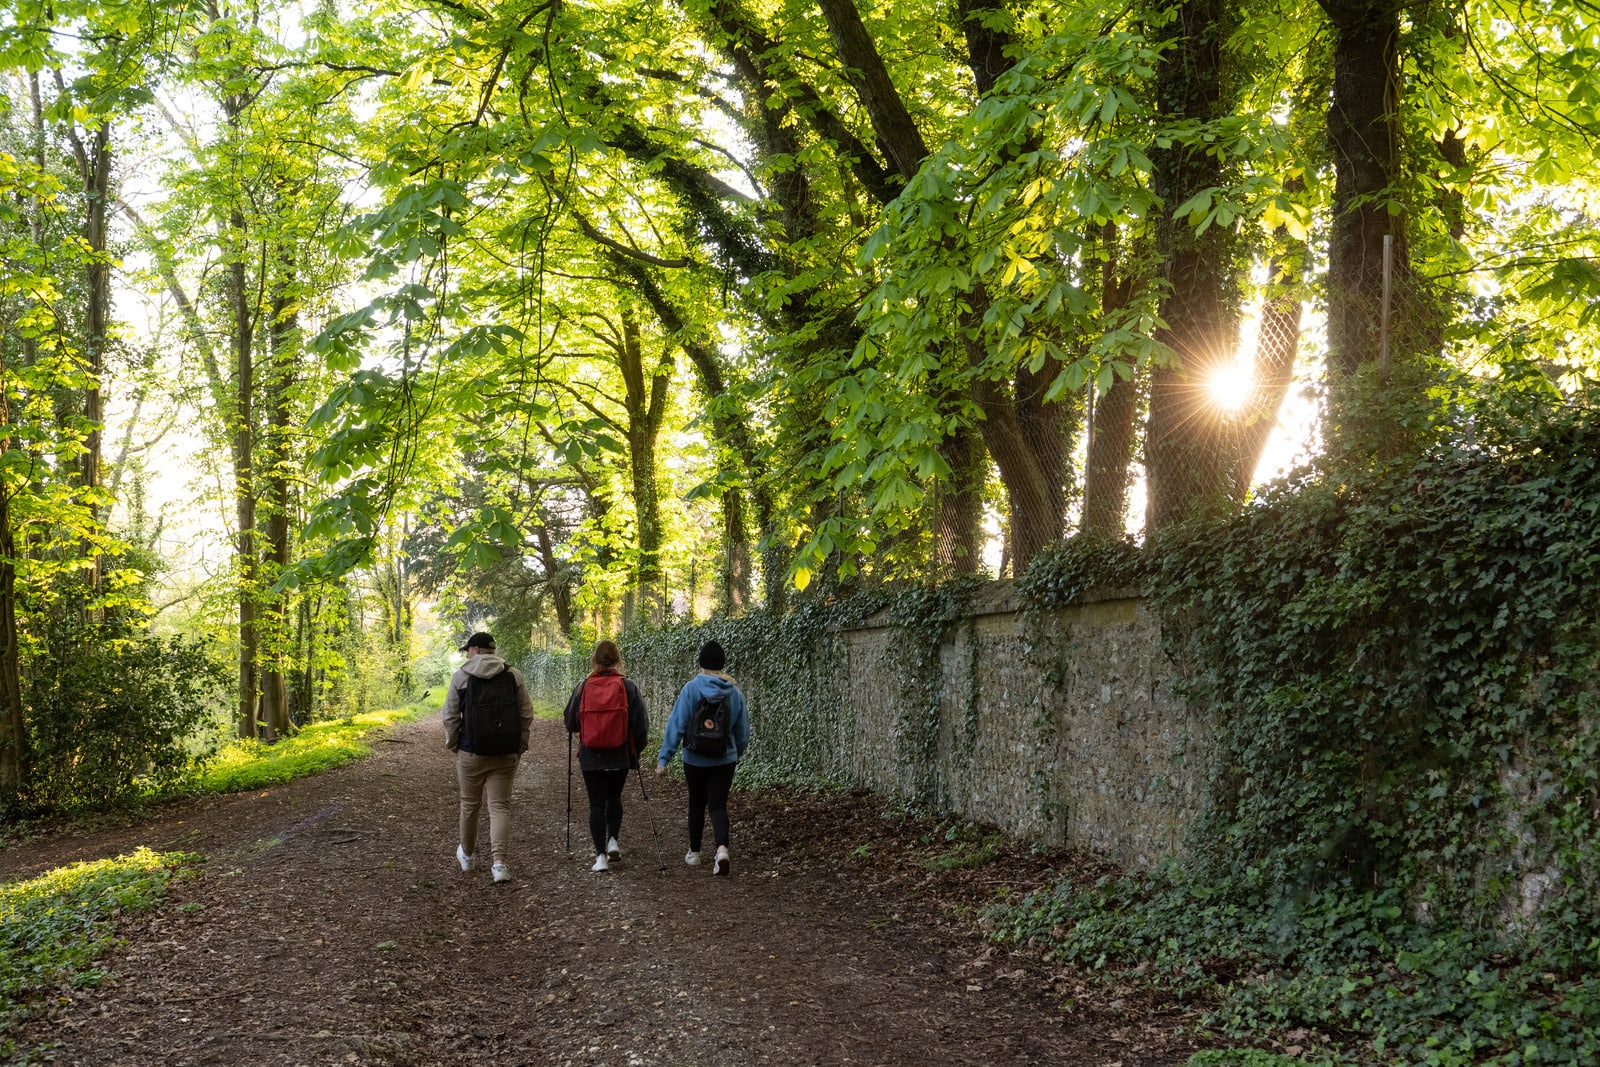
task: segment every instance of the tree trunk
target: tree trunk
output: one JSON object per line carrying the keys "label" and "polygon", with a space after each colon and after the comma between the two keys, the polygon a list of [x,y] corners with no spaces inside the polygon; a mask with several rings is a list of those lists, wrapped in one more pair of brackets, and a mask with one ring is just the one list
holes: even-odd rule
{"label": "tree trunk", "polygon": [[845,77],[850,80],[867,111],[878,140],[894,171],[907,180],[914,176],[929,153],[923,138],[892,81],[877,49],[866,29],[853,0],[818,0],[818,6],[828,24]]}
{"label": "tree trunk", "polygon": [[236,243],[228,268],[228,293],[233,313],[232,334],[235,386],[231,439],[236,517],[236,552],[239,642],[237,719],[239,736],[249,738],[258,735],[257,703],[258,597],[259,578],[256,539],[256,514],[253,421],[254,368],[253,363],[252,320],[243,251],[244,219],[237,209],[230,217],[230,224]]}
{"label": "tree trunk", "polygon": [[553,541],[546,523],[542,522],[534,527],[535,547],[545,572],[551,605],[555,612],[558,626],[563,636],[570,641],[574,636],[575,618],[573,612],[571,584],[561,579],[564,571],[555,554]]}
{"label": "tree trunk", "polygon": [[983,378],[981,371],[987,356],[975,334],[986,298],[981,289],[975,292],[974,308],[964,316],[963,329],[969,365],[977,372],[970,383],[973,398],[986,417],[979,425],[985,445],[997,465],[1007,494],[1009,518],[1009,555],[1013,575],[1020,576],[1039,552],[1062,536],[1064,523],[1064,504],[1061,484],[1042,459],[1020,416],[1009,384]]}
{"label": "tree trunk", "polygon": [[[16,548],[10,510],[11,494],[0,485],[0,793],[17,793],[27,788],[29,743],[22,693],[16,612]],[[4,386],[5,368],[0,363],[0,424],[10,425]],[[13,441],[8,436],[0,440],[0,456],[10,450]]]}
{"label": "tree trunk", "polygon": [[[1231,436],[1226,421],[1208,398],[1206,383],[1215,366],[1232,359],[1237,333],[1237,306],[1231,298],[1233,237],[1227,227],[1214,225],[1199,235],[1189,220],[1177,218],[1174,210],[1200,191],[1223,184],[1222,167],[1207,145],[1174,143],[1152,149],[1152,185],[1164,208],[1157,226],[1157,246],[1166,287],[1158,309],[1165,326],[1155,337],[1172,352],[1172,361],[1152,370],[1146,448],[1149,503],[1146,528],[1156,534],[1206,509],[1227,503],[1232,486]],[[1221,51],[1232,25],[1226,0],[1185,0],[1162,34],[1172,47],[1163,56],[1156,84],[1158,108],[1168,121],[1208,121],[1225,111]]]}
{"label": "tree trunk", "polygon": [[[81,134],[75,125],[66,125],[65,131],[77,168],[85,203],[83,234],[87,256],[85,268],[85,327],[83,349],[86,384],[84,390],[82,416],[86,427],[82,455],[78,458],[76,478],[91,525],[100,522],[99,490],[104,417],[102,387],[109,337],[111,268],[107,257],[109,193],[112,161],[112,124],[104,117],[100,125]],[[99,590],[104,565],[98,550],[85,542],[87,581],[90,590]],[[63,96],[68,92],[60,69],[53,74]]]}
{"label": "tree trunk", "polygon": [[[16,544],[10,508],[12,494],[0,484],[0,792],[15,793],[27,789],[30,747],[23,702],[16,611]],[[30,130],[33,162],[42,175],[45,168],[43,110],[37,71],[28,74],[32,126]],[[34,195],[29,206],[28,221],[32,249],[43,248],[42,201]],[[8,372],[3,360],[4,349],[0,346],[0,426],[10,427]],[[31,336],[22,337],[22,359],[31,366],[37,358],[37,343]],[[0,438],[0,456],[15,445],[9,433]]]}
{"label": "tree trunk", "polygon": [[1395,0],[1319,0],[1335,30],[1333,96],[1326,125],[1336,174],[1329,253],[1327,322],[1330,366],[1336,380],[1379,358],[1383,289],[1383,237],[1392,234],[1392,282],[1397,288],[1408,271],[1403,216],[1391,213],[1389,192],[1399,174],[1399,140],[1400,72],[1397,47],[1400,4]]}
{"label": "tree trunk", "polygon": [[[1132,377],[1116,377],[1108,390],[1093,403],[1086,460],[1082,532],[1101,538],[1121,538],[1127,533],[1127,510],[1131,468],[1137,436],[1140,378],[1137,369]],[[1129,304],[1133,287],[1123,273],[1116,224],[1107,222],[1100,237],[1104,246],[1101,307],[1104,316],[1114,316]]]}
{"label": "tree trunk", "polygon": [[291,692],[290,717],[293,722],[306,722],[311,718],[314,707],[313,668],[313,606],[310,597],[302,595],[298,598],[294,639],[295,654],[294,661],[298,666]]}
{"label": "tree trunk", "polygon": [[1002,5],[994,0],[957,0],[956,10],[962,31],[967,43],[968,64],[974,76],[974,81],[979,97],[992,90],[998,79],[1015,61],[1013,53],[1017,43],[1011,35],[998,28],[996,17],[1004,12]]}
{"label": "tree trunk", "polygon": [[797,135],[797,124],[786,94],[776,102],[762,87],[780,83],[780,79],[766,64],[773,42],[748,40],[755,32],[747,15],[731,0],[714,0],[709,11],[728,36],[727,51],[747,88],[745,108],[751,120],[746,124],[761,159],[785,158],[796,161],[787,167],[770,168],[761,176],[782,212],[786,240],[791,243],[814,236],[817,225],[809,178],[798,160],[802,146]]}
{"label": "tree trunk", "polygon": [[747,524],[742,503],[729,503],[728,494],[748,492],[763,540],[768,541],[763,566],[768,610],[779,611],[787,565],[782,548],[770,540],[776,507],[761,477],[755,443],[747,421],[723,402],[727,389],[719,357],[713,345],[688,327],[687,321],[641,263],[620,258],[612,261],[631,279],[638,294],[646,300],[666,333],[678,339],[696,372],[702,395],[712,408],[711,426],[719,471],[730,485],[723,495],[723,532],[738,539],[728,545],[720,581],[726,594],[725,609],[732,612],[746,610],[752,599]]}
{"label": "tree trunk", "polygon": [[1055,531],[1052,541],[1064,535],[1067,501],[1076,481],[1072,469],[1072,458],[1083,422],[1083,395],[1073,391],[1054,401],[1045,401],[1045,392],[1064,368],[1058,360],[1047,358],[1040,372],[1034,374],[1026,365],[1017,367],[1013,392],[1019,427],[1033,449],[1050,490],[1051,523]]}
{"label": "tree trunk", "polygon": [[934,539],[935,576],[941,579],[977,573],[981,562],[981,530],[987,454],[984,449],[981,435],[971,426],[963,426],[940,441],[939,453],[951,471],[949,479],[938,487]]}
{"label": "tree trunk", "polygon": [[719,498],[722,519],[723,551],[718,570],[718,610],[724,614],[739,615],[749,610],[752,605],[754,576],[750,537],[745,509],[745,495],[738,487],[729,487],[722,492]]}
{"label": "tree trunk", "polygon": [[647,377],[640,328],[632,312],[625,310],[621,317],[622,335],[616,352],[625,387],[631,483],[636,516],[638,561],[635,572],[636,587],[647,591],[660,580],[662,536],[656,457],[657,442],[664,417],[672,370],[670,348],[664,346],[661,358]]}
{"label": "tree trunk", "polygon": [[[283,264],[284,275],[275,282],[271,301],[270,370],[263,385],[268,430],[263,445],[266,514],[264,525],[268,544],[266,556],[270,566],[266,579],[273,583],[287,570],[291,563],[290,522],[289,440],[292,429],[291,385],[298,352],[298,303],[292,295],[293,264]],[[263,719],[276,736],[285,736],[294,728],[290,714],[287,674],[290,665],[286,591],[267,593],[262,607],[261,644],[261,690]]]}
{"label": "tree trunk", "polygon": [[[107,258],[109,193],[112,157],[110,123],[104,123],[95,130],[84,170],[84,185],[87,211],[84,233],[90,257],[87,267],[87,309],[85,347],[87,382],[85,391],[84,414],[87,429],[80,469],[81,486],[92,493],[100,487],[104,414],[102,387],[109,336],[111,266]],[[98,588],[101,565],[98,552],[94,557],[92,587]],[[91,497],[87,504],[92,521],[99,522],[99,503]]]}
{"label": "tree trunk", "polygon": [[1243,420],[1239,431],[1238,464],[1235,472],[1234,500],[1241,503],[1247,495],[1269,440],[1277,424],[1279,411],[1292,382],[1301,328],[1302,303],[1299,292],[1300,277],[1307,251],[1301,244],[1285,256],[1274,256],[1270,268],[1276,292],[1268,298],[1263,307],[1254,360],[1252,390],[1242,414]]}

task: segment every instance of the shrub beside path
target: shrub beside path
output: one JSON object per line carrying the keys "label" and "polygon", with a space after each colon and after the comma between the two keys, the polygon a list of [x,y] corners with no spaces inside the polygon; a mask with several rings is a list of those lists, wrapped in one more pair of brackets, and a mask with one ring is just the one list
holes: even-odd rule
{"label": "shrub beside path", "polygon": [[559,723],[540,720],[517,780],[511,884],[493,885],[485,867],[464,875],[455,864],[455,781],[436,716],[393,728],[371,757],[319,776],[256,792],[170,804],[135,826],[47,834],[0,851],[0,880],[145,846],[206,854],[201,877],[173,884],[168,904],[128,925],[125,945],[100,963],[112,976],[97,988],[59,991],[26,1025],[21,1040],[61,1064],[443,1065],[1074,1064],[1129,1067],[1183,1063],[1192,1049],[1179,1032],[1184,1013],[1161,1002],[1097,992],[1030,955],[1001,952],[979,939],[971,915],[998,890],[1037,885],[1071,856],[1041,857],[1009,844],[979,867],[935,870],[939,834],[918,854],[918,824],[881,817],[882,804],[865,795],[820,797],[777,791],[734,794],[734,877],[683,865],[682,783],[647,779],[667,870],[661,875],[636,781],[629,782],[623,858],[608,875],[591,874],[581,779],[573,779],[573,853],[565,852],[566,741]]}

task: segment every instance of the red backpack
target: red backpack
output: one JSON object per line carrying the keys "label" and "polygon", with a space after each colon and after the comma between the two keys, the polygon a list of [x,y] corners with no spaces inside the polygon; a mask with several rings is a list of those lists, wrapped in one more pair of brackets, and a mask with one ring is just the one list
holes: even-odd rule
{"label": "red backpack", "polygon": [[585,680],[580,697],[579,713],[580,721],[580,742],[591,750],[617,749],[628,743],[628,699],[623,677],[618,674],[594,675]]}

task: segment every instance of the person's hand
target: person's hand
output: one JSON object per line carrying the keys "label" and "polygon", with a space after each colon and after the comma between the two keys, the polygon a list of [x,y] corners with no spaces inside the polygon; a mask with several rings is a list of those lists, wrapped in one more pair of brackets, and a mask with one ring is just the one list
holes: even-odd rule
{"label": "person's hand", "polygon": [[664,777],[666,774],[667,768],[665,763],[658,763],[655,770],[656,777]]}

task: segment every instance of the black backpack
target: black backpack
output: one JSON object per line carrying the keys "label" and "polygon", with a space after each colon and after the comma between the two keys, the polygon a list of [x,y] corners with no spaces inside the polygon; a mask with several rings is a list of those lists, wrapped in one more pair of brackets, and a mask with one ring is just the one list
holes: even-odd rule
{"label": "black backpack", "polygon": [[515,677],[508,668],[488,678],[469,675],[464,693],[459,748],[478,755],[505,755],[519,752],[521,747],[521,718]]}
{"label": "black backpack", "polygon": [[686,726],[683,745],[685,749],[696,754],[711,757],[723,757],[727,752],[729,741],[729,714],[726,696],[709,697],[701,694]]}

